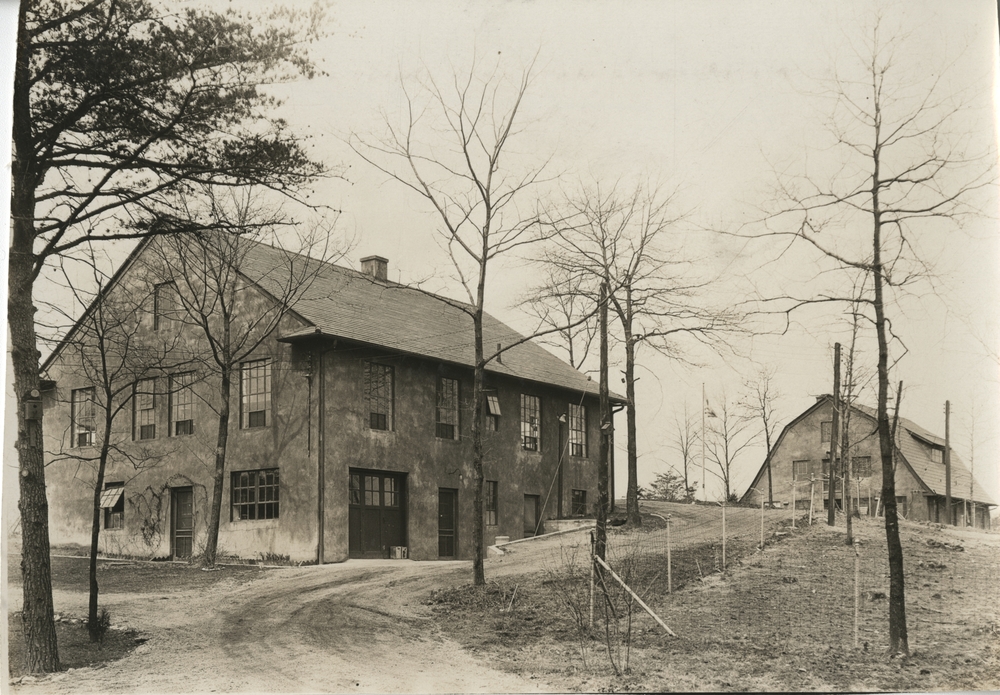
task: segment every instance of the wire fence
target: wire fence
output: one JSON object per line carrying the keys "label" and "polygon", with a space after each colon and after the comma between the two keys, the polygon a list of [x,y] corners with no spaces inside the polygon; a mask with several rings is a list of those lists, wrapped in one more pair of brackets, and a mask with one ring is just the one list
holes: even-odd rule
{"label": "wire fence", "polygon": [[[888,649],[888,568],[883,519],[864,516],[853,519],[854,544],[846,544],[845,517],[838,512],[835,527],[827,526],[822,502],[812,498],[812,514],[805,504],[786,510],[645,502],[643,511],[651,514],[640,528],[609,528],[605,569],[598,562],[592,584],[597,622],[615,620],[617,631],[629,630],[646,610],[665,630],[683,640],[794,653],[826,648]],[[911,649],[942,639],[944,635],[998,629],[1000,598],[1000,559],[995,552],[964,555],[966,543],[974,544],[985,536],[983,531],[964,531],[968,540],[944,534],[941,527],[912,524],[904,537],[909,641]]]}

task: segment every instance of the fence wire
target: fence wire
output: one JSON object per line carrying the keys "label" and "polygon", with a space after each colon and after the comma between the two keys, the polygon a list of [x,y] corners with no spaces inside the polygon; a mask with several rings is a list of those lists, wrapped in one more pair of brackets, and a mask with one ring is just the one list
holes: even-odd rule
{"label": "fence wire", "polygon": [[[681,639],[793,653],[818,647],[887,649],[889,577],[883,518],[869,517],[853,518],[855,545],[846,545],[845,516],[838,512],[834,528],[826,525],[826,511],[813,499],[814,517],[810,526],[808,508],[780,510],[645,502],[643,512],[650,512],[641,528],[611,527],[608,534],[607,561],[610,567]],[[910,649],[919,649],[923,642],[935,643],[948,635],[998,629],[1000,598],[1000,560],[995,553],[964,556],[965,544],[975,545],[985,532],[967,529],[959,540],[935,526],[911,524],[904,536],[904,560]],[[599,585],[596,591],[612,594],[598,599],[625,605],[634,600],[626,590]],[[639,609],[629,605],[611,611],[634,621]],[[966,600],[972,590],[980,597],[974,604]],[[974,606],[992,606],[985,613]]]}

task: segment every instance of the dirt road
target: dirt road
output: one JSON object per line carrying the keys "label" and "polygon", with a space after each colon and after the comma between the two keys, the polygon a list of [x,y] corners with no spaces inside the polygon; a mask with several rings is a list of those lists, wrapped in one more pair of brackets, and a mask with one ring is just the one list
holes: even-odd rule
{"label": "dirt road", "polygon": [[[131,655],[103,668],[73,670],[13,687],[16,693],[267,692],[532,692],[547,686],[492,669],[439,631],[423,603],[432,588],[466,583],[471,569],[468,562],[417,563],[406,561],[352,561],[319,567],[277,569],[250,583],[222,582],[206,590],[173,592],[160,596],[145,594],[108,594],[104,600],[117,626],[137,628],[150,638]],[[57,612],[86,615],[86,592],[57,591],[54,598]]]}

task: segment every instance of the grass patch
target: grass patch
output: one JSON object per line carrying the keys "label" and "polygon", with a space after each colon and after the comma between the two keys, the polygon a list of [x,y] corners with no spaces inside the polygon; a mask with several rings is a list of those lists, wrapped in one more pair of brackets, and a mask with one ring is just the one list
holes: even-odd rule
{"label": "grass patch", "polygon": [[[109,629],[100,643],[90,641],[85,620],[64,619],[56,622],[56,634],[60,660],[63,669],[97,666],[123,658],[133,651],[144,640],[135,630],[123,630]],[[9,674],[11,679],[16,679],[28,674],[21,613],[8,614],[9,654]]]}

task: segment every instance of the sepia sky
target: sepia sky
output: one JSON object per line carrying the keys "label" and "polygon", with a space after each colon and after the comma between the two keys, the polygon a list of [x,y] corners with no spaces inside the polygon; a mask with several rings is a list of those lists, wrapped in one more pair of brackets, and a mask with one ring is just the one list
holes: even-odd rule
{"label": "sepia sky", "polygon": [[[324,76],[274,89],[286,101],[282,113],[297,130],[311,138],[314,156],[344,173],[317,183],[312,199],[339,210],[338,228],[356,241],[345,262],[373,253],[389,257],[390,279],[408,282],[430,279],[434,289],[462,298],[436,236],[436,221],[416,194],[370,167],[344,143],[352,134],[369,137],[383,132],[383,114],[394,123],[402,111],[401,80],[412,87],[423,74],[445,82],[473,64],[516,78],[534,59],[534,78],[522,106],[522,132],[512,144],[516,161],[550,161],[548,169],[557,179],[546,191],[553,198],[581,183],[650,180],[678,190],[678,205],[689,214],[677,232],[678,245],[717,279],[712,295],[735,304],[754,287],[773,292],[819,271],[813,256],[797,248],[779,257],[774,246],[743,242],[704,230],[746,231],[745,224],[761,217],[779,173],[804,172],[821,177],[831,173],[830,140],[823,123],[831,108],[827,81],[835,71],[851,74],[851,47],[861,39],[858,28],[871,20],[874,3],[866,1],[634,1],[386,2],[339,0],[329,8],[328,35],[309,47]],[[968,462],[973,440],[976,475],[1000,502],[1000,244],[997,233],[998,201],[994,185],[978,200],[982,215],[966,220],[963,228],[929,229],[923,253],[934,262],[936,281],[892,309],[893,327],[908,349],[891,378],[905,382],[901,415],[943,436],[945,399],[952,401],[954,448]],[[779,425],[783,425],[832,388],[833,342],[848,343],[849,331],[839,308],[827,306],[802,312],[786,333],[738,339],[740,355],[717,356],[690,345],[684,362],[641,352],[638,384],[640,485],[679,459],[669,448],[675,418],[686,406],[697,419],[703,382],[712,404],[739,397],[743,379],[763,364],[777,370]],[[996,141],[994,109],[998,46],[996,5],[985,0],[917,1],[884,5],[887,22],[907,35],[896,59],[918,86],[941,74],[941,88],[967,103],[953,128],[970,134],[972,145],[982,148]],[[524,331],[533,324],[516,305],[539,278],[522,254],[494,272],[486,309]],[[4,64],[1,125],[8,133],[14,2],[0,0],[0,26]],[[741,494],[763,461],[763,445],[737,461],[734,489]],[[624,417],[618,421],[616,493],[625,494]],[[863,348],[869,361],[874,355],[874,335]],[[8,138],[3,140],[4,161],[9,170]],[[264,6],[246,0],[241,5],[253,11]],[[614,372],[611,388],[624,392]],[[871,390],[861,400],[875,405]],[[240,0],[218,4],[239,8]]]}

